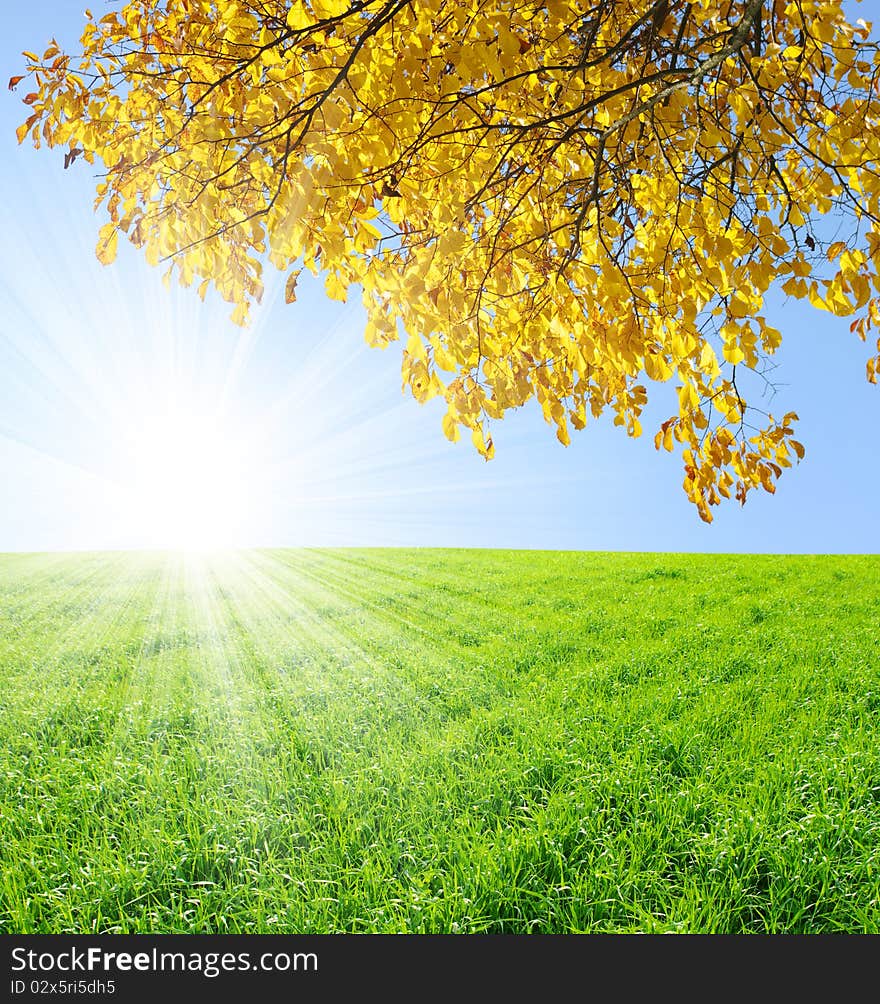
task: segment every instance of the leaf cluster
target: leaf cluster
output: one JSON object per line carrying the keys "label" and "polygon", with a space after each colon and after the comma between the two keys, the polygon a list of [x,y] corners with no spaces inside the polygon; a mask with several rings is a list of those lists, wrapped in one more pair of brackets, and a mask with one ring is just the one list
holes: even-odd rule
{"label": "leaf cluster", "polygon": [[[203,295],[211,284],[230,302],[239,324],[262,295],[265,261],[291,273],[286,298],[292,301],[300,268],[324,275],[328,296],[341,300],[357,287],[367,310],[366,340],[381,348],[404,336],[402,380],[419,402],[440,394],[446,401],[443,432],[454,441],[464,428],[487,460],[494,452],[491,424],[534,398],[561,442],[606,410],[630,436],[639,436],[650,383],[676,380],[679,408],[657,432],[657,447],[683,452],[685,490],[705,521],[721,498],[744,499],[754,487],[772,491],[782,470],[804,454],[794,435],[792,412],[777,420],[745,393],[747,372],[766,384],[781,335],[763,316],[771,287],[853,321],[851,329],[863,339],[880,326],[880,51],[864,22],[849,23],[841,0],[588,0],[538,3],[519,0],[130,0],[121,9],[86,23],[78,59],[51,45],[41,56],[26,52],[30,114],[18,137],[65,148],[65,167],[79,157],[105,165],[96,200],[109,214],[98,243],[99,259],[112,262],[120,233]],[[880,371],[880,341],[866,368],[873,383]]]}

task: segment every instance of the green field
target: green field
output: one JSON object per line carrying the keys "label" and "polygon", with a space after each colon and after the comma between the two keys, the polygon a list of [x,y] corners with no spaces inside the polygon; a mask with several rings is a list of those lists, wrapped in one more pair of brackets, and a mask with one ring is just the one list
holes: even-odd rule
{"label": "green field", "polygon": [[879,932],[880,922],[880,561],[875,557],[695,556],[483,551],[253,551],[212,558],[157,554],[17,555],[0,556],[0,928],[5,932]]}

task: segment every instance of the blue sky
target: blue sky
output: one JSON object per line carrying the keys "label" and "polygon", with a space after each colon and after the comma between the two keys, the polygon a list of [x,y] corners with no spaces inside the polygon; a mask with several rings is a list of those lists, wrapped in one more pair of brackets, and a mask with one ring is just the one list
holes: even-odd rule
{"label": "blue sky", "polygon": [[[0,126],[3,240],[0,282],[0,551],[160,545],[169,514],[186,505],[179,484],[194,484],[199,471],[159,471],[158,485],[137,499],[136,451],[180,409],[224,452],[205,473],[217,497],[235,497],[235,509],[222,512],[230,542],[265,546],[353,544],[687,551],[878,552],[880,468],[877,445],[880,391],[864,381],[867,348],[848,332],[848,322],[777,298],[766,315],[784,334],[771,411],[797,410],[807,459],[783,477],[775,497],[753,493],[746,506],[719,506],[712,526],[703,525],[683,495],[679,460],[655,453],[650,433],[633,442],[604,419],[590,424],[565,450],[534,408],[524,409],[495,425],[496,459],[487,464],[464,442],[449,445],[440,432],[441,402],[420,406],[400,393],[399,345],[382,352],[363,345],[361,307],[327,301],[319,284],[302,276],[297,304],[285,306],[278,276],[251,329],[243,332],[228,321],[228,306],[209,296],[203,306],[193,289],[164,288],[159,275],[132,248],[122,247],[116,265],[104,269],[93,257],[99,219],[92,212],[94,171],[81,162],[65,173],[61,153],[17,146],[13,131],[23,118],[22,94],[4,90]],[[2,45],[4,79],[22,70],[21,48],[40,49],[53,33],[64,43],[75,41],[81,22],[79,7],[59,0],[36,0],[6,13]],[[658,421],[675,411],[671,386],[658,388],[650,414]],[[210,524],[212,514],[198,510],[188,520]],[[163,526],[149,525],[157,509],[166,514]]]}

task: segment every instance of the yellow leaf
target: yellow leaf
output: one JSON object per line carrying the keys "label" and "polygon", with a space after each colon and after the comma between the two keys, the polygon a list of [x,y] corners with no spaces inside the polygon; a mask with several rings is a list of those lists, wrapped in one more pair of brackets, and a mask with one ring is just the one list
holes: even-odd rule
{"label": "yellow leaf", "polygon": [[327,294],[331,299],[346,302],[347,294],[347,287],[341,280],[336,272],[329,272],[325,280],[325,287]]}
{"label": "yellow leaf", "polygon": [[112,264],[116,257],[118,242],[118,232],[113,224],[106,224],[101,229],[99,233],[99,240],[96,249],[96,255],[100,263],[106,266]]}
{"label": "yellow leaf", "polygon": [[442,428],[445,436],[452,442],[458,441],[459,437],[459,428],[458,424],[452,416],[447,413],[443,416],[442,423]]}
{"label": "yellow leaf", "polygon": [[705,373],[713,375],[717,375],[718,369],[718,364],[715,352],[709,343],[705,342],[702,347],[699,364],[699,368]]}
{"label": "yellow leaf", "polygon": [[306,28],[314,22],[305,4],[299,0],[294,0],[287,14],[286,23],[289,28],[296,31]]}
{"label": "yellow leaf", "polygon": [[320,19],[325,19],[338,16],[348,10],[350,6],[349,0],[311,0],[311,5],[316,16]]}
{"label": "yellow leaf", "polygon": [[723,356],[728,363],[735,365],[743,361],[745,357],[744,353],[739,345],[735,342],[725,342],[723,349]]}
{"label": "yellow leaf", "polygon": [[472,429],[472,440],[473,444],[481,455],[488,461],[494,456],[494,446],[491,437],[485,437],[482,427],[478,425]]}
{"label": "yellow leaf", "polygon": [[406,351],[412,358],[423,361],[427,359],[426,350],[423,340],[418,335],[413,333],[408,338],[406,345]]}

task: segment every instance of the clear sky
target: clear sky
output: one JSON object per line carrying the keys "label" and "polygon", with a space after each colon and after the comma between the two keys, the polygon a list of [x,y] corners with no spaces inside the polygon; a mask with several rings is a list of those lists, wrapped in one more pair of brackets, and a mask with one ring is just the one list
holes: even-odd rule
{"label": "clear sky", "polygon": [[[0,120],[0,187],[3,191],[0,275],[0,551],[150,546],[167,543],[170,526],[226,542],[267,546],[351,544],[695,551],[867,552],[880,551],[879,389],[865,382],[866,346],[848,332],[848,322],[777,298],[765,313],[784,334],[772,411],[797,410],[807,455],[800,467],[785,473],[775,497],[752,493],[746,506],[718,506],[712,526],[702,524],[681,490],[681,462],[653,449],[650,419],[642,440],[632,441],[605,419],[590,424],[565,450],[535,408],[526,408],[493,427],[497,458],[487,465],[465,441],[449,445],[440,431],[441,401],[422,406],[400,393],[400,345],[382,352],[365,347],[361,306],[326,301],[320,284],[303,274],[296,304],[285,306],[279,276],[247,332],[231,325],[228,306],[209,294],[203,306],[194,289],[166,288],[139,254],[122,243],[116,265],[104,269],[93,257],[99,219],[92,212],[94,170],[81,161],[65,172],[62,153],[17,146],[13,130],[25,117],[21,96],[4,90]],[[42,49],[52,34],[68,46],[79,35],[80,7],[65,0],[33,0],[4,12],[2,79],[22,71],[21,48]],[[675,411],[671,385],[655,389],[654,425]]]}

